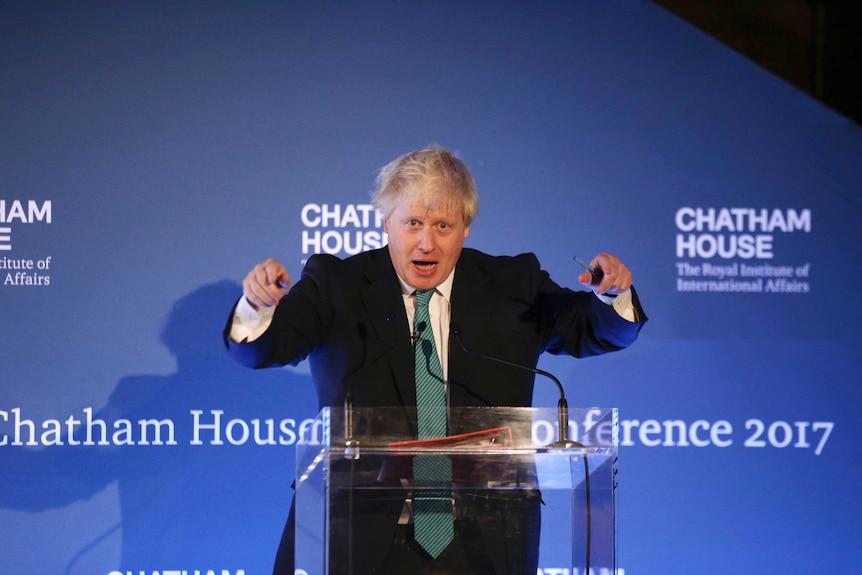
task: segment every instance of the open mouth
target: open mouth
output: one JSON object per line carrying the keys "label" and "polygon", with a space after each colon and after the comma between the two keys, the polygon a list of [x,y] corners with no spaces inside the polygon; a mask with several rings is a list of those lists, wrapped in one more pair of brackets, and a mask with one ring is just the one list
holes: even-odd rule
{"label": "open mouth", "polygon": [[437,262],[413,261],[413,265],[420,271],[425,271],[423,272],[431,271],[437,264]]}

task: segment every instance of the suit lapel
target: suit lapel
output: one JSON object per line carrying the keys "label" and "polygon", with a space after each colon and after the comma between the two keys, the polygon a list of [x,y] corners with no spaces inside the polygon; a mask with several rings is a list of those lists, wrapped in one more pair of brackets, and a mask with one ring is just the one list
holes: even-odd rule
{"label": "suit lapel", "polygon": [[[487,278],[477,267],[473,259],[471,250],[464,249],[456,267],[451,298],[451,326],[459,326],[468,339],[476,339],[478,333],[486,323],[488,318],[494,313],[494,301],[488,297]],[[450,346],[450,355],[453,348],[461,349],[456,341],[454,346]]]}
{"label": "suit lapel", "polygon": [[[413,355],[407,319],[399,283],[386,247],[371,253],[371,259],[366,271],[367,283],[360,294],[370,321],[372,330],[381,343],[381,360],[384,356],[390,367],[391,375],[391,383],[402,404],[408,406],[415,405],[415,388],[413,373]],[[373,385],[382,385],[386,382],[374,382]]]}
{"label": "suit lapel", "polygon": [[[451,298],[451,327],[458,326],[465,346],[472,351],[479,351],[488,346],[480,344],[488,337],[487,328],[493,315],[500,312],[495,309],[495,301],[489,297],[488,279],[477,265],[472,250],[464,249],[456,269]],[[468,356],[461,347],[461,343],[450,336],[448,378],[450,385],[450,401],[453,406],[478,405],[490,405],[490,399],[476,395],[476,386],[472,379],[479,376],[475,369],[476,359]]]}

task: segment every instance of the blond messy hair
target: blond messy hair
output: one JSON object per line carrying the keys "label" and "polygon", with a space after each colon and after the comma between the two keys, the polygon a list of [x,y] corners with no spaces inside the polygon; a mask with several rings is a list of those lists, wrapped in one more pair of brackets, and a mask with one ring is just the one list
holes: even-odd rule
{"label": "blond messy hair", "polygon": [[447,210],[462,214],[465,225],[469,226],[478,213],[478,196],[475,182],[465,163],[447,150],[435,145],[405,154],[382,168],[376,179],[376,188],[372,194],[372,201],[376,209],[387,219],[400,203],[408,205],[420,205],[430,210]]}

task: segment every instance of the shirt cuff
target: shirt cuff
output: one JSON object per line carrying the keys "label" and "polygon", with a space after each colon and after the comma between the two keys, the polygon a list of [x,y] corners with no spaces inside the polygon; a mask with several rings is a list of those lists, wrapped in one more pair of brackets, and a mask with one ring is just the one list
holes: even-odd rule
{"label": "shirt cuff", "polygon": [[636,312],[632,299],[631,289],[619,294],[611,295],[595,294],[598,299],[604,303],[611,306],[619,316],[628,321],[633,323],[637,321]]}
{"label": "shirt cuff", "polygon": [[271,323],[274,313],[275,307],[264,308],[257,310],[251,306],[245,296],[242,296],[235,307],[231,326],[229,336],[234,342],[241,343],[248,343],[254,341],[264,333]]}

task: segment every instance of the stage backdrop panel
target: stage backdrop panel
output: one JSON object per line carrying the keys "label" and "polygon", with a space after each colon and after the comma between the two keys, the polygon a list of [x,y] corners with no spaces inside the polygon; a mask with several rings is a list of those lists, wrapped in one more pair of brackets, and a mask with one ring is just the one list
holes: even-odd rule
{"label": "stage backdrop panel", "polygon": [[[500,255],[534,251],[557,282],[578,288],[573,254],[588,259],[603,250],[619,254],[631,267],[650,321],[630,350],[585,361],[548,356],[539,365],[561,377],[572,405],[620,407],[619,567],[628,574],[856,572],[862,504],[854,488],[860,470],[860,313],[853,289],[860,284],[862,129],[646,1],[528,3],[442,2],[184,2],[8,2],[0,6],[0,531],[0,572],[119,575],[186,572],[267,574],[291,500],[296,438],[318,409],[307,366],[254,372],[230,363],[221,348],[220,333],[247,269],[268,256],[279,257],[295,277],[313,252],[347,255],[386,244],[381,222],[368,203],[376,169],[406,151],[437,142],[458,152],[474,170],[482,202],[467,245]],[[547,531],[539,562],[541,574],[575,575]],[[539,406],[556,403],[553,384],[539,379],[534,396]]]}

